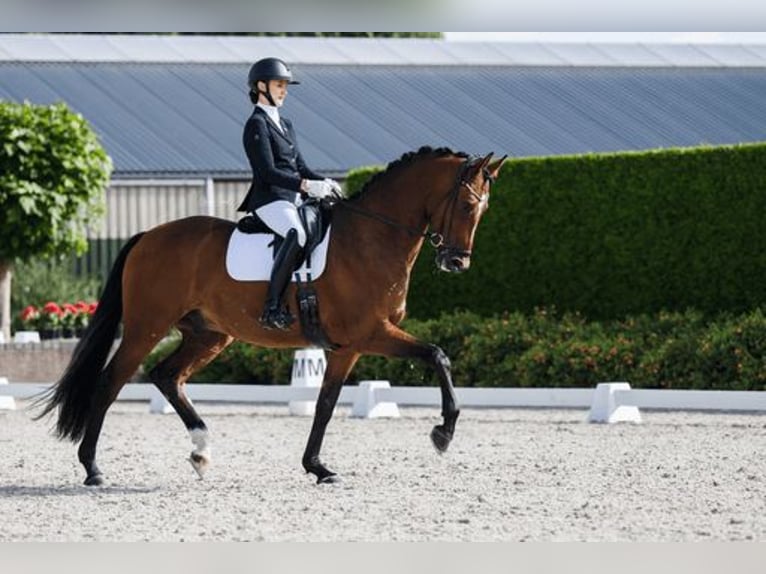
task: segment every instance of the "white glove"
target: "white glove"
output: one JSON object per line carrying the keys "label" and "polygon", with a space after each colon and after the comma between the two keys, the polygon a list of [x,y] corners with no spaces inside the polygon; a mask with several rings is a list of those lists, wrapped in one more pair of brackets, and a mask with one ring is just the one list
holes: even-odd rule
{"label": "white glove", "polygon": [[308,196],[320,199],[333,195],[333,186],[325,180],[306,180],[305,190]]}
{"label": "white glove", "polygon": [[329,183],[332,187],[333,191],[334,192],[336,196],[341,197],[343,196],[342,188],[341,186],[337,181],[330,178],[325,178],[325,182]]}

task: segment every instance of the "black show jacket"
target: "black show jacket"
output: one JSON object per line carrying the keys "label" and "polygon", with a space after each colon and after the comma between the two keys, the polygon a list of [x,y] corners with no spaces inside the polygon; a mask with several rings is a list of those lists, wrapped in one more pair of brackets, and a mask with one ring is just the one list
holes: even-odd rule
{"label": "black show jacket", "polygon": [[284,134],[262,108],[256,106],[252,114],[244,126],[243,142],[253,173],[253,178],[249,191],[237,210],[250,212],[268,203],[281,199],[294,203],[300,194],[300,179],[325,179],[320,175],[313,171],[307,166],[300,153],[292,123],[288,119],[280,118]]}

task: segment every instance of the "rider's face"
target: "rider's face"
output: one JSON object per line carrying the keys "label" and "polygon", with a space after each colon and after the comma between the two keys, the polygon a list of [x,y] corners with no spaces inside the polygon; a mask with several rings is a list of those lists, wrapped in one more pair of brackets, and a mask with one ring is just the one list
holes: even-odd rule
{"label": "rider's face", "polygon": [[269,80],[269,89],[275,104],[278,107],[282,106],[287,95],[288,80]]}

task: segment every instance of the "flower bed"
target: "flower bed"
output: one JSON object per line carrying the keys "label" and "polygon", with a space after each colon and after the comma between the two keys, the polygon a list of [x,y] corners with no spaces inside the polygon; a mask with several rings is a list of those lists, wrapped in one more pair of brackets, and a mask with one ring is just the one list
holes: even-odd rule
{"label": "flower bed", "polygon": [[19,317],[23,330],[38,331],[41,339],[70,338],[81,336],[89,324],[91,317],[95,312],[99,303],[95,302],[88,303],[83,300],[73,304],[69,303],[59,304],[55,302],[49,302],[39,308],[32,305],[25,307],[21,312]]}
{"label": "flower bed", "polygon": [[[708,318],[698,311],[664,312],[610,321],[591,321],[578,314],[539,309],[533,314],[507,313],[488,318],[467,312],[456,312],[425,321],[410,319],[405,322],[405,328],[419,339],[439,345],[451,359],[455,385],[465,387],[591,387],[599,382],[626,381],[637,388],[678,388],[734,390],[766,390],[766,312],[760,308],[740,315],[724,314]],[[224,350],[214,361],[191,377],[191,382],[216,382],[265,384],[290,382],[293,350],[260,348],[241,342],[235,342]],[[364,356],[353,370],[350,381],[384,379],[398,385],[437,385],[438,381],[430,367],[418,361]],[[145,373],[177,346],[180,338],[176,335],[159,345],[144,362]]]}

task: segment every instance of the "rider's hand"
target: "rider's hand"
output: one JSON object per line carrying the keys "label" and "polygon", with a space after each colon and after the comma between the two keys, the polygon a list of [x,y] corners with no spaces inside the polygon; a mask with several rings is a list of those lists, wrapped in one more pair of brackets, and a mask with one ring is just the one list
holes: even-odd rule
{"label": "rider's hand", "polygon": [[330,178],[325,178],[324,181],[331,185],[334,195],[338,198],[342,198],[343,194],[341,185],[335,180]]}
{"label": "rider's hand", "polygon": [[333,186],[325,180],[306,180],[305,189],[308,196],[314,198],[322,199],[333,195]]}

